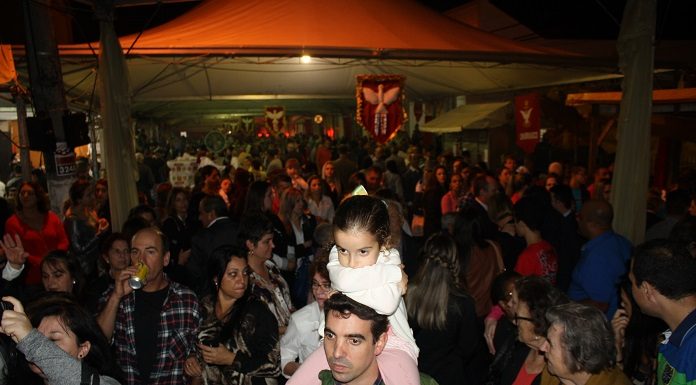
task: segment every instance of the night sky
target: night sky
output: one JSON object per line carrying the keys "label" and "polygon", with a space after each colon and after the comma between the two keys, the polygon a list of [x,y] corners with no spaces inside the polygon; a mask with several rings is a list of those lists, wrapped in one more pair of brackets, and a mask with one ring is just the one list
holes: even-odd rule
{"label": "night sky", "polygon": [[[618,35],[625,0],[592,0],[570,1],[548,0],[490,0],[490,2],[544,38],[565,39],[615,39]],[[657,40],[696,40],[696,28],[693,28],[693,22],[696,18],[696,1],[678,0],[657,0]],[[196,6],[198,2],[118,8],[116,16],[115,25],[118,35],[137,33],[144,29],[164,23]],[[54,5],[55,11],[69,15],[73,29],[73,42],[94,41],[98,39],[98,25],[92,14],[91,9],[82,3],[66,0],[66,6]],[[21,0],[10,0],[3,2],[4,11],[0,19],[0,43],[23,44],[24,35],[22,24]],[[437,11],[442,12],[469,2],[468,0],[416,0]]]}

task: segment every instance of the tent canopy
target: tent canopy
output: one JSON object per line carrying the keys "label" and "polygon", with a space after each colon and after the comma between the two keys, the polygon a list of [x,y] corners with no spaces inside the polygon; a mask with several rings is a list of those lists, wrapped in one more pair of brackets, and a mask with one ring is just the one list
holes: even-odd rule
{"label": "tent canopy", "polygon": [[483,129],[497,127],[503,125],[509,121],[508,116],[510,102],[500,102],[498,103],[468,104],[459,106],[425,124],[420,127],[420,131],[439,133],[444,133],[459,132],[464,129]]}
{"label": "tent canopy", "polygon": [[[143,32],[141,36],[128,36],[120,38],[129,66],[133,115],[141,121],[150,119],[173,129],[205,130],[220,125],[220,119],[238,116],[262,115],[265,106],[284,105],[288,115],[334,114],[348,116],[355,113],[355,77],[360,74],[399,74],[406,77],[405,93],[407,100],[431,100],[449,96],[483,94],[581,82],[615,77],[614,64],[601,67],[590,66],[586,57],[541,48],[496,36],[456,22],[412,0],[281,0],[273,1],[207,0],[175,20]],[[96,62],[88,45],[60,46],[66,89],[73,105],[87,110],[94,82]],[[299,62],[302,54],[312,55],[310,64]]]}
{"label": "tent canopy", "polygon": [[[541,58],[547,61],[554,57],[559,60],[582,58],[577,55],[553,49],[546,49],[496,36],[450,19],[413,0],[328,0],[324,1],[304,0],[247,1],[243,0],[208,0],[181,16],[163,25],[147,30],[139,37],[133,35],[120,38],[124,49],[136,43],[129,53],[153,55],[228,55],[275,56],[307,54],[315,56],[387,58],[425,58],[429,59],[456,58],[470,60],[537,61]],[[62,54],[90,54],[87,44],[60,48]]]}

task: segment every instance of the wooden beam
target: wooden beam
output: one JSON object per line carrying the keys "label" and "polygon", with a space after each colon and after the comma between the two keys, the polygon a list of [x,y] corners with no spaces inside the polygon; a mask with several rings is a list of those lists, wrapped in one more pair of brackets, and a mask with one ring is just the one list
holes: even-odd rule
{"label": "wooden beam", "polygon": [[[565,105],[570,106],[575,106],[587,104],[620,104],[622,97],[622,92],[595,92],[591,93],[587,93],[567,94]],[[668,103],[685,103],[696,102],[696,88],[683,88],[679,89],[675,89],[653,90],[653,103],[657,104]]]}

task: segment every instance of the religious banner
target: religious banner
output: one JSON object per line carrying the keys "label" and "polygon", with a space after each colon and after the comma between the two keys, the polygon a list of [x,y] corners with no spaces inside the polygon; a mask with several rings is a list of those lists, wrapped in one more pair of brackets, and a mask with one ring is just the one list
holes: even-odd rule
{"label": "religious banner", "polygon": [[241,117],[242,128],[242,132],[247,134],[251,134],[255,132],[255,125],[254,118],[252,117],[243,117],[242,119]]}
{"label": "religious banner", "polygon": [[394,137],[407,118],[407,114],[403,107],[404,89],[405,77],[400,75],[357,75],[356,97],[357,105],[356,121],[379,143],[385,143]]}
{"label": "religious banner", "polygon": [[284,107],[280,106],[276,106],[272,107],[265,107],[265,125],[268,130],[274,135],[278,133],[286,128],[286,119]]}
{"label": "religious banner", "polygon": [[527,154],[531,154],[540,140],[541,116],[539,97],[535,92],[531,94],[521,95],[515,97],[515,111],[516,133],[516,145],[520,148]]}

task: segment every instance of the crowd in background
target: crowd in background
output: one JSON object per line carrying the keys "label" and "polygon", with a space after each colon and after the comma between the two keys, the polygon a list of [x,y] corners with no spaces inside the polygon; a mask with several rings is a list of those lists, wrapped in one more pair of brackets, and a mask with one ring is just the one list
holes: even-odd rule
{"label": "crowd in background", "polygon": [[[205,379],[207,384],[274,384],[285,381],[320,343],[317,330],[331,282],[326,267],[336,209],[360,186],[388,204],[391,245],[400,253],[410,284],[405,298],[411,327],[420,352],[418,368],[442,384],[584,384],[590,376],[601,376],[611,383],[668,383],[655,375],[666,361],[674,376],[696,382],[696,343],[690,341],[689,353],[658,350],[661,333],[668,328],[686,341],[694,336],[679,334],[681,321],[696,323],[696,285],[687,279],[662,288],[665,278],[631,270],[638,257],[656,255],[680,264],[661,274],[676,277],[696,271],[696,172],[684,171],[668,189],[650,191],[646,216],[646,245],[634,245],[612,229],[611,164],[598,167],[590,177],[585,167],[549,160],[533,164],[523,157],[505,156],[496,170],[464,153],[456,155],[425,150],[405,141],[380,146],[363,139],[353,142],[311,136],[294,139],[247,141],[221,154],[193,151],[178,143],[164,149],[145,142],[139,144],[137,188],[140,200],[120,230],[111,226],[107,180],[92,177],[85,162],[60,213],[50,212],[45,179],[38,169],[29,181],[20,180],[18,169],[5,184],[5,199],[0,201],[0,222],[3,226],[2,294],[16,298],[15,310],[25,303],[31,323],[26,332],[3,337],[0,383],[50,383],[52,373],[33,360],[18,335],[41,339],[28,329],[49,330],[38,308],[56,308],[58,322],[67,325],[77,347],[67,353],[77,361],[90,356],[91,375],[127,384],[190,384]],[[213,163],[197,169],[194,186],[174,187],[169,183],[166,161],[186,150]],[[132,288],[127,280],[138,273],[139,262],[148,266],[143,289]],[[675,325],[670,302],[685,298],[687,311]],[[86,326],[72,320],[76,311],[91,315]],[[577,349],[590,349],[593,358],[574,356]],[[94,349],[81,349],[88,340]]]}

